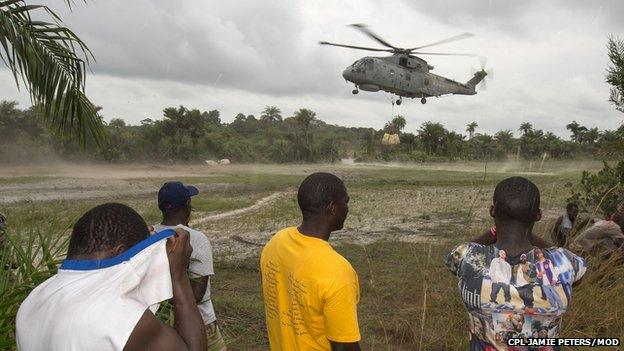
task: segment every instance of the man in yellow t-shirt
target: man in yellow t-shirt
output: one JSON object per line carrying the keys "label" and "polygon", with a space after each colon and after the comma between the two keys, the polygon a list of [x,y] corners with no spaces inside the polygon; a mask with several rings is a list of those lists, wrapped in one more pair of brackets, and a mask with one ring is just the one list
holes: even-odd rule
{"label": "man in yellow t-shirt", "polygon": [[357,304],[359,300],[359,286],[357,274],[348,261],[334,250],[327,241],[331,232],[342,229],[348,213],[349,197],[344,184],[337,176],[327,173],[314,173],[306,178],[299,187],[297,199],[303,215],[302,224],[298,227],[290,227],[277,232],[263,249],[260,265],[261,270],[266,319],[271,351],[283,350],[287,351],[306,350],[359,351],[360,336],[357,318]]}

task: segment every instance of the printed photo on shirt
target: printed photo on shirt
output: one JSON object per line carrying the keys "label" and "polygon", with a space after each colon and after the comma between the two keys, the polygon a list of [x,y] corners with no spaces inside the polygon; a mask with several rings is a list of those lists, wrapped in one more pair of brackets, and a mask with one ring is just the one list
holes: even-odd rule
{"label": "printed photo on shirt", "polygon": [[497,350],[501,351],[524,350],[548,351],[551,347],[532,348],[507,346],[507,339],[512,338],[552,338],[559,337],[561,321],[571,299],[571,285],[582,277],[586,270],[586,263],[582,258],[562,248],[533,249],[518,256],[510,257],[505,251],[493,246],[485,246],[473,243],[465,243],[458,246],[446,256],[446,264],[459,279],[458,287],[469,316],[470,350]]}

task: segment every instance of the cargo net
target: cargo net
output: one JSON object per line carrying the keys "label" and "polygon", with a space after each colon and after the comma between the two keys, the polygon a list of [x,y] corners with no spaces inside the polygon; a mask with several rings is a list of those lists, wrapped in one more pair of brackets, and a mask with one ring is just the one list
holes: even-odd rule
{"label": "cargo net", "polygon": [[386,132],[383,136],[381,142],[382,145],[399,145],[400,143],[400,139],[398,134],[393,134]]}

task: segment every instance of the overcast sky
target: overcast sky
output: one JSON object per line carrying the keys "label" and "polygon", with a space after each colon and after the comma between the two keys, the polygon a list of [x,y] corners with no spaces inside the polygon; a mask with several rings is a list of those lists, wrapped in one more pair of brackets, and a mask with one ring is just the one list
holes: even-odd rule
{"label": "overcast sky", "polygon": [[[568,137],[565,125],[573,119],[588,126],[615,129],[624,119],[608,102],[609,86],[603,81],[608,61],[605,46],[609,33],[624,37],[624,1],[538,0],[523,1],[483,0],[432,1],[418,0],[352,0],[334,1],[254,0],[228,1],[196,0],[94,0],[87,3],[78,2],[71,13],[60,0],[47,1],[88,45],[97,59],[87,80],[87,93],[94,103],[103,107],[105,119],[122,118],[134,125],[144,118],[161,119],[163,108],[178,105],[205,110],[219,109],[223,121],[230,122],[238,112],[258,116],[265,105],[279,106],[285,118],[303,106],[316,111],[319,118],[333,124],[381,128],[394,113],[406,116],[408,131],[416,131],[423,121],[441,122],[448,128],[465,133],[465,125],[474,120],[480,125],[478,131],[491,133],[501,129],[517,130],[520,122],[529,121],[536,127]],[[477,37],[426,49],[431,51],[476,53],[487,57],[487,68],[495,72],[486,90],[472,96],[453,96],[429,99],[425,106],[414,98],[392,108],[389,94],[383,92],[351,94],[353,87],[341,78],[341,71],[357,59],[374,53],[318,45],[319,40],[376,47],[376,43],[347,25],[351,23],[366,23],[383,38],[398,47],[413,47],[467,31]],[[434,73],[464,82],[471,78],[471,68],[480,66],[477,58],[422,56],[434,67]],[[8,70],[2,69],[0,73],[0,97],[18,101],[24,107],[31,105],[27,95],[18,92]]]}

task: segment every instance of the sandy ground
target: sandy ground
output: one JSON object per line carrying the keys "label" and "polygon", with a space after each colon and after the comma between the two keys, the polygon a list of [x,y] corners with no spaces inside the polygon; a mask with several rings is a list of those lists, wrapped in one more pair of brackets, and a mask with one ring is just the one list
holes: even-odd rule
{"label": "sandy ground", "polygon": [[[28,183],[4,185],[0,183],[0,204],[7,204],[23,202],[36,202],[60,200],[118,199],[131,196],[156,195],[159,186],[153,181],[126,179],[104,178],[51,178],[47,180]],[[193,183],[201,190],[220,190],[249,188],[253,187],[240,184],[224,183]],[[172,175],[170,179],[176,179]]]}
{"label": "sandy ground", "polygon": [[210,221],[217,221],[226,218],[244,214],[250,212],[263,208],[265,206],[269,206],[274,201],[288,195],[291,196],[295,194],[294,192],[290,191],[283,191],[274,193],[257,201],[257,202],[250,206],[217,214],[207,216],[198,218],[194,220],[189,224],[194,225],[198,225]]}

